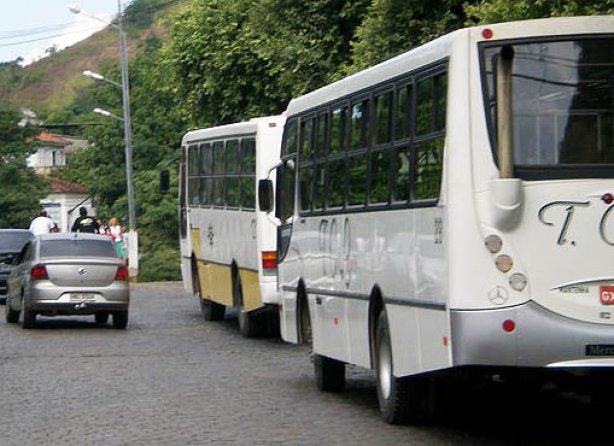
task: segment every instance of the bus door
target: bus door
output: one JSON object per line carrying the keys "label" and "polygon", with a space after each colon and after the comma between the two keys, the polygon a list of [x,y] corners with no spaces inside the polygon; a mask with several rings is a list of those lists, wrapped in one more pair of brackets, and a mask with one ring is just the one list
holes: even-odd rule
{"label": "bus door", "polygon": [[[318,242],[319,252],[315,260],[320,264],[316,266],[317,278],[309,287],[316,290],[313,309],[313,322],[314,350],[323,355],[348,360],[349,342],[349,320],[348,315],[353,303],[347,298],[347,271],[349,254],[348,250],[349,242],[346,238],[349,234],[349,219],[342,216],[326,216],[319,221]],[[319,337],[326,342],[319,342]]]}

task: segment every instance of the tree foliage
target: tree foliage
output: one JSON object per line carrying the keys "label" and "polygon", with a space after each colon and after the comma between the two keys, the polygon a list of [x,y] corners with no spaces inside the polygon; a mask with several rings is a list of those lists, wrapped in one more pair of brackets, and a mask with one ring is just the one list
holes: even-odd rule
{"label": "tree foliage", "polygon": [[38,214],[41,208],[39,201],[43,197],[47,190],[46,182],[40,177],[36,175],[32,169],[26,167],[26,157],[35,151],[37,144],[33,139],[40,131],[31,125],[20,126],[21,115],[18,111],[4,108],[0,112],[0,227],[27,228],[32,218]]}
{"label": "tree foliage", "polygon": [[352,43],[352,62],[339,73],[344,75],[351,72],[355,72],[373,65],[433,39],[462,26],[465,19],[463,3],[469,3],[462,0],[435,0],[427,2],[420,0],[372,0],[367,13],[357,32],[357,38]]}
{"label": "tree foliage", "polygon": [[492,23],[561,16],[576,16],[614,13],[614,0],[574,0],[570,1],[554,0],[519,0],[515,1],[497,0],[480,1],[478,4],[465,6],[469,24],[479,23],[483,24]]}
{"label": "tree foliage", "polygon": [[171,44],[165,53],[166,63],[174,70],[177,93],[182,99],[189,123],[194,126],[205,126],[234,122],[261,115],[280,113],[292,97],[323,85],[328,81],[339,65],[348,60],[350,44],[368,1],[330,0],[316,0],[308,2],[297,2],[290,0],[261,0],[250,2],[243,0],[201,0],[193,3],[178,17],[171,33]]}

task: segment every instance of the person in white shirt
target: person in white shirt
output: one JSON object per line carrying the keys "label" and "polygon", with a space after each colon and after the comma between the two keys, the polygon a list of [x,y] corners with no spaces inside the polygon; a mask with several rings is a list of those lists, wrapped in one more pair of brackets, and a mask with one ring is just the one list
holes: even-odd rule
{"label": "person in white shirt", "polygon": [[35,218],[31,223],[29,229],[35,236],[43,234],[47,234],[51,232],[55,232],[57,228],[56,224],[47,215],[46,211],[43,210],[38,217]]}

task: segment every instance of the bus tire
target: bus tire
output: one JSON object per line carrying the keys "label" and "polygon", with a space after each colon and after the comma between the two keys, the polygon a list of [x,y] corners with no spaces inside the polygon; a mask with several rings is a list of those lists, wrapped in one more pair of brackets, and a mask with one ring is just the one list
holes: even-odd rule
{"label": "bus tire", "polygon": [[345,364],[340,361],[324,356],[318,354],[314,354],[314,368],[317,387],[322,391],[331,392],[338,392],[342,391],[345,385]]}
{"label": "bus tire", "polygon": [[225,315],[225,306],[217,303],[205,298],[199,298],[200,302],[202,315],[205,321],[216,321],[223,320]]}
{"label": "bus tire", "polygon": [[385,421],[390,424],[412,424],[417,425],[427,423],[431,418],[432,402],[430,396],[430,383],[428,377],[418,376],[400,378],[393,376],[393,367],[392,352],[389,329],[385,310],[379,313],[375,336],[375,362],[377,381],[377,392],[380,411]]}
{"label": "bus tire", "polygon": [[265,315],[252,312],[243,311],[243,300],[242,287],[238,270],[234,276],[232,284],[233,288],[233,296],[235,303],[240,334],[244,337],[248,338],[259,337],[263,335],[266,331]]}

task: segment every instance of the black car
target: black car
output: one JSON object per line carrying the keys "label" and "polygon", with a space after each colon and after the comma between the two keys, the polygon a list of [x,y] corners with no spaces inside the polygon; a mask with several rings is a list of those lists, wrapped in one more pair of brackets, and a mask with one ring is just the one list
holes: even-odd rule
{"label": "black car", "polygon": [[17,257],[27,241],[33,238],[33,234],[28,230],[24,229],[0,229],[0,303],[2,304],[6,301],[7,287],[7,279],[14,266],[14,261]]}

